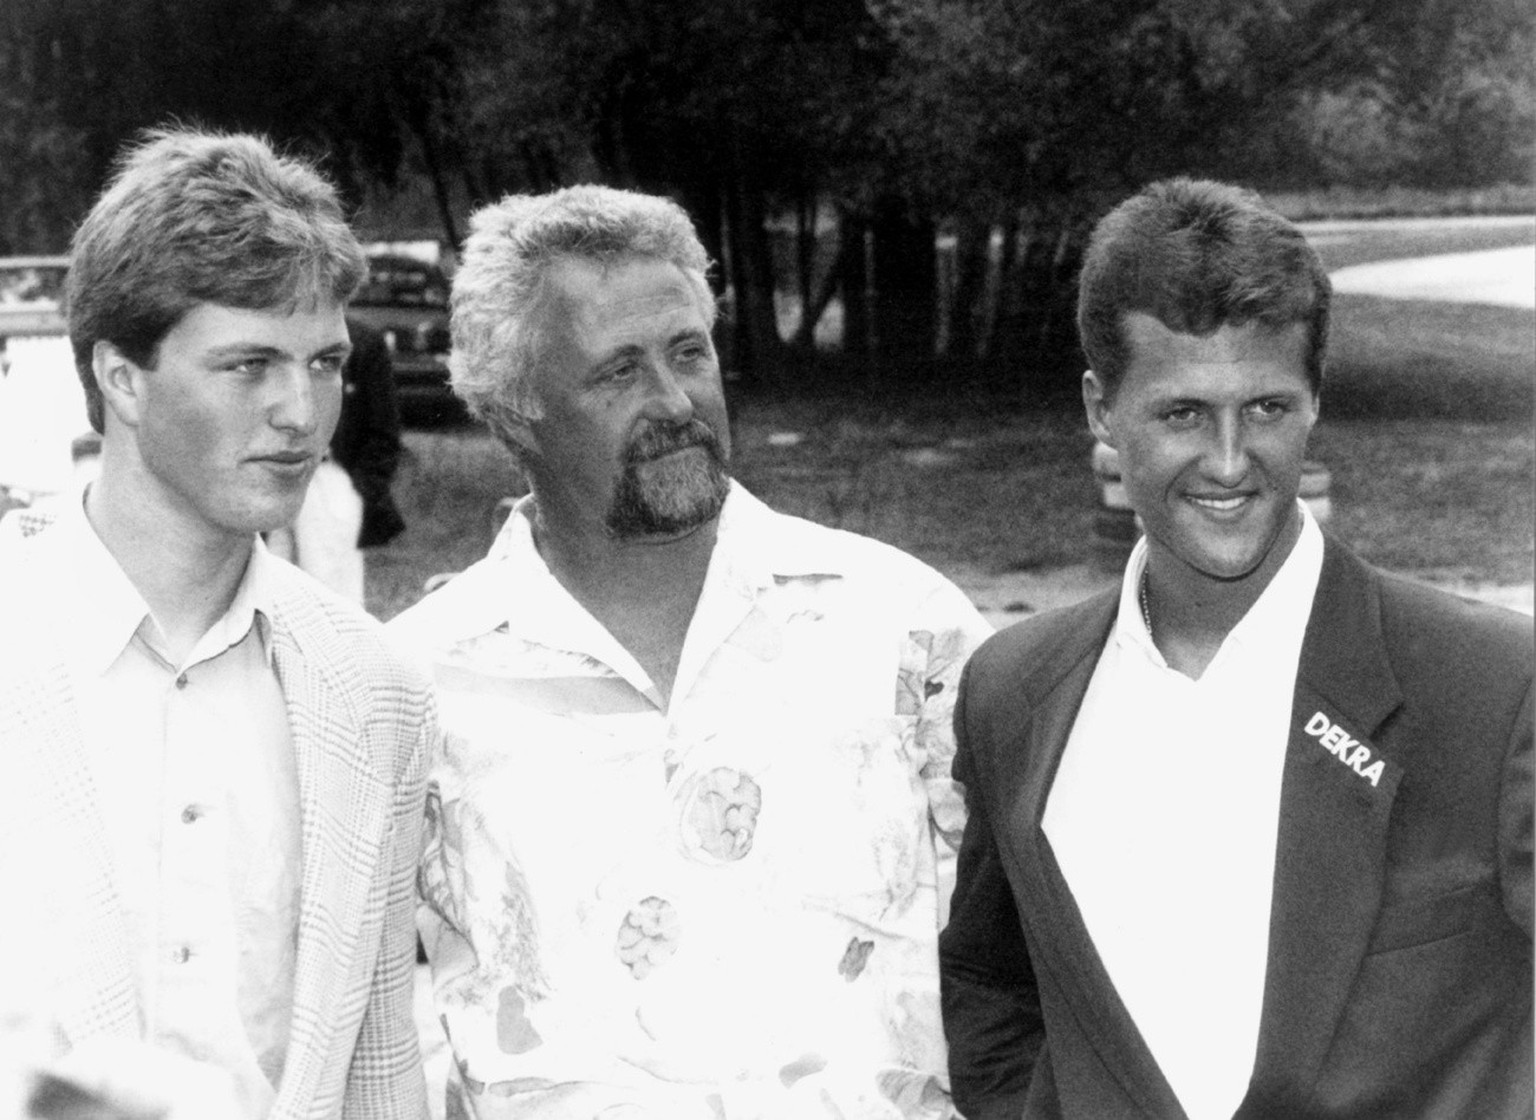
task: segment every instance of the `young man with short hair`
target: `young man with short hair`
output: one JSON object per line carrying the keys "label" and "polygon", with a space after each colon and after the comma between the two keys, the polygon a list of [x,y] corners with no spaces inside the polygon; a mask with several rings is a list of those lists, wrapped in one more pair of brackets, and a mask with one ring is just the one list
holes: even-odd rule
{"label": "young man with short hair", "polygon": [[1250,193],[1216,183],[1176,180],[1154,184],[1117,208],[1095,229],[1080,279],[1079,326],[1091,367],[1082,380],[1090,429],[1118,453],[1131,502],[1145,528],[1118,591],[1016,625],[980,649],[967,668],[956,710],[956,778],[966,785],[969,814],[951,920],[942,937],[945,1019],[956,1099],[969,1120],[1071,1117],[1218,1118],[1515,1117],[1532,1113],[1532,646],[1529,620],[1377,572],[1321,531],[1297,496],[1303,456],[1317,413],[1328,327],[1329,280],[1301,233]]}
{"label": "young man with short hair", "polygon": [[[226,1080],[243,1117],[420,1117],[425,1112],[419,1046],[410,1008],[415,946],[412,884],[435,721],[428,684],[386,645],[375,623],[263,549],[258,534],[292,521],[335,427],[349,342],[343,314],[365,264],[331,186],[311,167],[253,137],[178,129],[153,133],[124,154],[115,176],[76,234],[67,294],[70,335],[93,426],[102,434],[101,475],[53,524],[0,550],[0,742],[22,795],[0,825],[6,881],[38,884],[0,938],[36,1017],[88,1083],[78,1058],[109,1039],[171,1055]],[[154,1085],[174,1102],[178,1084]]]}

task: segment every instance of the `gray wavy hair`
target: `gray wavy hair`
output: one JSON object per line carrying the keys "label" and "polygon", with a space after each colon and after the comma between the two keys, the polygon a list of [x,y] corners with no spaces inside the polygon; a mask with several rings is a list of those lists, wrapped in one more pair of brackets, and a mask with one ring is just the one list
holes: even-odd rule
{"label": "gray wavy hair", "polygon": [[559,259],[578,259],[606,267],[628,257],[654,258],[677,265],[695,292],[708,325],[712,327],[718,311],[706,277],[710,261],[685,210],[667,198],[595,185],[580,185],[541,195],[511,195],[473,214],[461,264],[453,280],[451,324],[453,351],[450,360],[452,388],[471,410],[501,436],[504,417],[536,418],[541,413],[529,377],[539,358],[541,307],[548,268]]}

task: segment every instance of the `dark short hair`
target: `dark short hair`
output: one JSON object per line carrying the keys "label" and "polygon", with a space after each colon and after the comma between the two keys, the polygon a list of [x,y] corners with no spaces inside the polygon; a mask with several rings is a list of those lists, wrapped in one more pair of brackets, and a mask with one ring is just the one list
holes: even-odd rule
{"label": "dark short hair", "polygon": [[85,389],[90,423],[102,432],[105,409],[92,367],[95,342],[108,340],[139,366],[154,367],[163,337],[192,309],[203,302],[249,310],[290,310],[348,301],[366,273],[365,255],[346,222],[336,190],[309,161],[277,153],[262,137],[179,128],[150,130],[120,155],[113,177],[74,236],[64,300],[75,363]]}
{"label": "dark short hair", "polygon": [[1322,387],[1332,286],[1319,258],[1302,233],[1252,191],[1218,182],[1178,178],[1155,182],[1117,206],[1098,223],[1089,242],[1079,280],[1078,325],[1082,349],[1111,400],[1130,358],[1123,320],[1130,311],[1152,315],[1171,331],[1204,336],[1225,326],[1258,323],[1274,329],[1304,322],[1308,328],[1307,375],[1314,393]]}

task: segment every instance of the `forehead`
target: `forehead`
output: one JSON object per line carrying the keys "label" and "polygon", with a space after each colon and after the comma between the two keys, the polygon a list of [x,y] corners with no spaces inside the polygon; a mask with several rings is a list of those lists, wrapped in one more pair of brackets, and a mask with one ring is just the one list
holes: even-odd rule
{"label": "forehead", "polygon": [[1308,327],[1300,321],[1276,328],[1255,322],[1238,325],[1225,324],[1209,334],[1195,335],[1172,330],[1155,317],[1141,312],[1128,312],[1122,321],[1128,356],[1120,389],[1179,392],[1234,390],[1300,388],[1311,391],[1308,373]]}
{"label": "forehead", "polygon": [[696,294],[681,269],[671,263],[653,258],[629,257],[607,264],[566,257],[553,263],[546,275],[551,324],[585,349],[600,349],[660,330],[673,330],[704,325]]}
{"label": "forehead", "polygon": [[166,336],[167,340],[198,349],[221,347],[255,346],[288,351],[303,352],[348,341],[343,305],[330,301],[317,304],[303,304],[296,308],[247,309],[206,302],[197,304],[187,311]]}

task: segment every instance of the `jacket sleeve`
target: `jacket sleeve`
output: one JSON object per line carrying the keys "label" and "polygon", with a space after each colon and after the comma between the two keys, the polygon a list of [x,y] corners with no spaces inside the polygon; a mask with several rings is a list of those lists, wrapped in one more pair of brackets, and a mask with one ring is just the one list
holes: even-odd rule
{"label": "jacket sleeve", "polygon": [[399,776],[395,791],[387,902],[370,994],[350,1067],[342,1115],[345,1120],[425,1120],[428,1114],[421,1058],[421,1044],[413,1009],[416,963],[415,876],[422,843],[426,772],[436,747],[437,723],[430,696],[423,695],[424,717],[410,755]]}
{"label": "jacket sleeve", "polygon": [[1530,938],[1533,932],[1533,907],[1536,903],[1536,894],[1533,890],[1533,717],[1532,694],[1529,685],[1516,720],[1505,762],[1499,809],[1500,875],[1506,912]]}
{"label": "jacket sleeve", "polygon": [[957,881],[949,921],[940,938],[942,1008],[949,1053],[949,1070],[955,1104],[968,1120],[1013,1120],[1021,1115],[1034,1065],[1045,1035],[1038,993],[1011,886],[1006,878],[986,805],[985,778],[979,771],[967,729],[966,711],[971,689],[970,666],[966,666],[955,707],[956,756],[952,774],[966,789],[967,820],[958,861]]}

